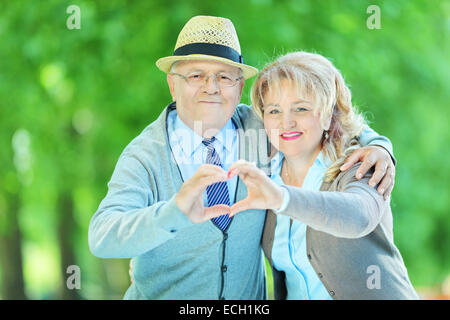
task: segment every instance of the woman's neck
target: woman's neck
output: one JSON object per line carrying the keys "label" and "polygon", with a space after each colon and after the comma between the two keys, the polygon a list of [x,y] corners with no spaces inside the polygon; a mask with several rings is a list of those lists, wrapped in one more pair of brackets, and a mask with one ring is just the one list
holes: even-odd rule
{"label": "woman's neck", "polygon": [[313,164],[321,150],[321,148],[317,148],[314,152],[293,156],[285,156],[282,169],[282,177],[283,181],[287,184],[296,186],[301,187],[309,169]]}

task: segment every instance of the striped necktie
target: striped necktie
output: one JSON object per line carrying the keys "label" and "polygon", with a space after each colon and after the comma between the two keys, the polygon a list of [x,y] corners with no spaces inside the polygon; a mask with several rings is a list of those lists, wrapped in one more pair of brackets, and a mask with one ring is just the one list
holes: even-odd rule
{"label": "striped necktie", "polygon": [[[218,182],[208,186],[206,190],[207,194],[208,206],[210,207],[219,204],[223,204],[230,205],[230,201],[227,183],[225,181],[221,182]],[[210,138],[212,139],[205,139],[201,142],[207,147],[208,152],[207,154],[206,163],[216,165],[222,167],[222,165],[219,157],[213,146],[213,144],[215,137]],[[226,214],[212,219],[213,223],[222,231],[226,229],[231,221],[231,219],[228,214]]]}

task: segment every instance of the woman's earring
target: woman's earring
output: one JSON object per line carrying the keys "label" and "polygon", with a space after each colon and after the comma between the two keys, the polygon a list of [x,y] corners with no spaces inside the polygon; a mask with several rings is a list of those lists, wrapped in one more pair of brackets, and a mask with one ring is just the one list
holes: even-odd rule
{"label": "woman's earring", "polygon": [[328,131],[324,131],[324,137],[326,141],[329,137]]}

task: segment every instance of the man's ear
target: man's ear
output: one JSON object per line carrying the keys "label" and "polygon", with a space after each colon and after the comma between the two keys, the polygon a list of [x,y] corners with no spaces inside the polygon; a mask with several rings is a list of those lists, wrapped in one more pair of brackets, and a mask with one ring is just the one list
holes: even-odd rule
{"label": "man's ear", "polygon": [[245,82],[244,78],[241,78],[240,82],[239,86],[240,84],[240,90],[242,93],[243,88],[245,84]]}
{"label": "man's ear", "polygon": [[239,99],[239,103],[240,101],[242,96],[243,88],[245,84],[245,81],[242,77],[239,83],[239,95],[240,93]]}
{"label": "man's ear", "polygon": [[172,99],[174,101],[176,101],[175,96],[175,86],[173,76],[169,74],[167,74],[167,81]]}

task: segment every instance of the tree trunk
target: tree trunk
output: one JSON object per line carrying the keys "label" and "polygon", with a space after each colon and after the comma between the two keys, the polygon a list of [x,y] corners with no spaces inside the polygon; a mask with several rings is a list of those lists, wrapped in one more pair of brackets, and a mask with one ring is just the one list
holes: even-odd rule
{"label": "tree trunk", "polygon": [[5,214],[5,223],[1,228],[2,232],[0,234],[0,262],[2,278],[1,298],[7,300],[22,300],[27,299],[24,286],[22,251],[22,237],[18,222],[18,216],[20,205],[20,198],[18,194],[8,194],[7,202],[5,207],[7,211]]}
{"label": "tree trunk", "polygon": [[[74,237],[76,233],[76,226],[73,215],[73,202],[71,194],[63,191],[59,196],[58,201],[59,225],[58,235],[60,244],[61,268],[62,287],[61,288],[61,299],[68,300],[76,300],[81,299],[80,290],[75,288],[69,289],[67,285],[67,280],[70,275],[72,275],[67,273],[67,268],[72,265],[77,265],[74,252]],[[81,277],[82,275],[82,269],[81,271]]]}

